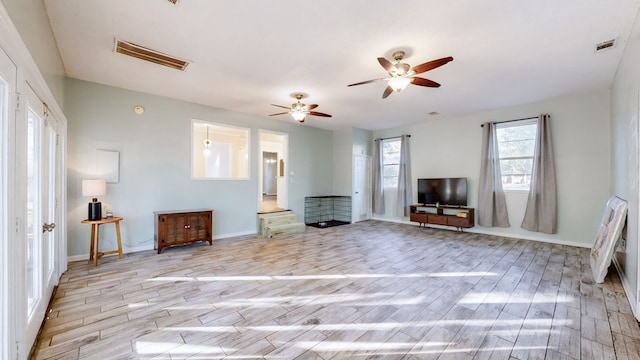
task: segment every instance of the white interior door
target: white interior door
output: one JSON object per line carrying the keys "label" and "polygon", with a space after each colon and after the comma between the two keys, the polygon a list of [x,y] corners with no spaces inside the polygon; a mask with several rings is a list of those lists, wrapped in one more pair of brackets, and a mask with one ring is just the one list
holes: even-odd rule
{"label": "white interior door", "polygon": [[362,155],[354,155],[353,168],[353,197],[352,208],[353,212],[352,217],[353,222],[363,221],[371,219],[371,199],[372,195],[371,190],[371,157]]}

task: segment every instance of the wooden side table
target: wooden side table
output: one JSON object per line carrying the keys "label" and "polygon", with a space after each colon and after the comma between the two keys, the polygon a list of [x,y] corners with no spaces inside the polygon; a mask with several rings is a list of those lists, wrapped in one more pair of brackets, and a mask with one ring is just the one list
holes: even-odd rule
{"label": "wooden side table", "polygon": [[[91,237],[90,256],[89,261],[93,260],[94,267],[97,266],[99,258],[105,255],[118,254],[121,259],[123,258],[121,238],[120,227],[120,221],[124,219],[121,217],[115,217],[111,218],[103,218],[100,220],[82,220],[83,224],[91,224]],[[98,252],[99,236],[99,226],[107,223],[114,223],[116,228],[117,242],[118,248],[119,249],[105,252]]]}

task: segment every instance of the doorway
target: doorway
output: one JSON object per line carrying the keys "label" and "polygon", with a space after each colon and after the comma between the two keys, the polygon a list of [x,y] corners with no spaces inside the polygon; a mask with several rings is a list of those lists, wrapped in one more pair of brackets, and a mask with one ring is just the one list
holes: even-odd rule
{"label": "doorway", "polygon": [[288,207],[288,189],[286,167],[288,163],[287,151],[288,145],[288,134],[268,131],[260,129],[259,133],[260,153],[261,157],[259,178],[260,180],[258,196],[259,202],[259,213],[266,213],[286,210]]}
{"label": "doorway", "polygon": [[277,158],[278,154],[276,152],[272,152],[262,151],[263,171],[263,183],[262,190],[263,198],[266,196],[277,196]]}

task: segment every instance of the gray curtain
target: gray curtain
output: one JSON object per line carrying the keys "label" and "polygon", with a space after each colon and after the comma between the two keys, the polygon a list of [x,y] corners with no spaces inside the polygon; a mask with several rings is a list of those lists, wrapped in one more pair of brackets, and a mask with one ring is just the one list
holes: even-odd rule
{"label": "gray curtain", "polygon": [[502,186],[501,173],[498,152],[498,148],[495,124],[488,122],[483,124],[482,152],[481,157],[481,170],[479,179],[478,200],[478,224],[482,226],[499,227],[510,227],[506,206],[505,195]]}
{"label": "gray curtain", "polygon": [[521,227],[527,230],[551,234],[557,233],[557,213],[556,184],[554,163],[550,129],[550,115],[539,115],[538,122],[538,130],[535,145],[533,164],[532,176],[527,205],[524,218]]}
{"label": "gray curtain", "polygon": [[396,210],[398,216],[409,216],[410,210],[409,208],[413,201],[412,186],[411,165],[410,154],[409,135],[402,135],[401,139],[400,160],[399,167],[398,186]]}
{"label": "gray curtain", "polygon": [[382,160],[382,152],[381,139],[374,139],[374,148],[373,175],[374,179],[373,184],[373,197],[372,202],[373,208],[373,212],[379,214],[384,214],[385,212],[384,194],[383,187]]}

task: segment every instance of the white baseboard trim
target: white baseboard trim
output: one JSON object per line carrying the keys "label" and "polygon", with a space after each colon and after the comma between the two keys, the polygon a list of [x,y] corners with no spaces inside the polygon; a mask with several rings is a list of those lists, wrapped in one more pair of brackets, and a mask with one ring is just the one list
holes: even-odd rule
{"label": "white baseboard trim", "polygon": [[249,231],[248,231],[233,233],[218,235],[213,237],[214,240],[241,236],[253,235],[257,234],[257,231],[255,230],[251,230]]}
{"label": "white baseboard trim", "polygon": [[[505,237],[542,242],[586,248],[591,248],[591,244],[561,240],[562,239],[557,239],[541,238],[533,236],[529,236],[521,234],[513,233],[496,232],[484,230],[480,230],[476,227],[468,229],[464,229],[464,232],[475,233]],[[384,218],[374,218],[371,220],[387,221],[385,222],[399,223],[417,226],[417,223],[404,220]],[[454,228],[447,226],[442,226],[433,224],[429,224],[428,228],[434,228],[446,230],[455,231]]]}
{"label": "white baseboard trim", "polygon": [[[129,247],[123,246],[123,254],[150,250],[154,250],[154,246],[155,245],[152,244],[148,245],[132,247]],[[67,259],[68,262],[75,261],[87,260],[87,262],[89,258],[89,254],[88,253],[86,254],[82,254],[78,255],[68,256]]]}
{"label": "white baseboard trim", "polygon": [[632,292],[633,287],[629,283],[629,281],[622,269],[622,268],[614,255],[612,261],[619,275],[633,313],[636,319],[640,320],[640,309],[638,309],[638,299],[633,291]]}
{"label": "white baseboard trim", "polygon": [[[155,247],[153,243],[148,245],[129,247],[123,246],[123,254],[129,253],[133,253],[143,251],[154,250]],[[258,233],[255,231],[246,231],[244,232],[233,233],[218,235],[213,237],[213,240],[241,236],[252,235]],[[89,253],[84,254],[69,256],[67,258],[67,262],[75,261],[88,260],[89,258]]]}

